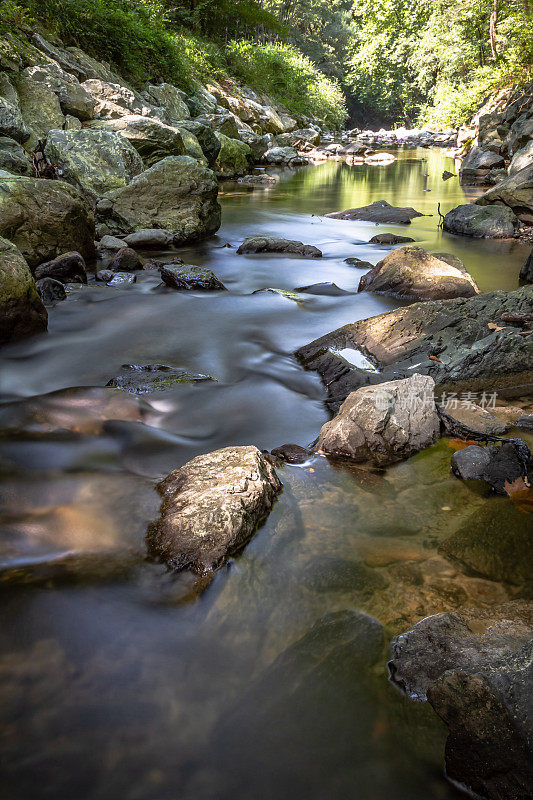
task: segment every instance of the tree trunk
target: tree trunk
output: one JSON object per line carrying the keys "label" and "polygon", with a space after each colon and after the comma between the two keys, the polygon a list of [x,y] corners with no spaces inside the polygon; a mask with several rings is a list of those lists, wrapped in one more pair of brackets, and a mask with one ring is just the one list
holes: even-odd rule
{"label": "tree trunk", "polygon": [[493,10],[490,17],[489,29],[490,37],[490,41],[492,54],[495,59],[497,58],[496,39],[496,34],[497,12],[498,11],[497,4],[497,0],[494,0],[493,5]]}

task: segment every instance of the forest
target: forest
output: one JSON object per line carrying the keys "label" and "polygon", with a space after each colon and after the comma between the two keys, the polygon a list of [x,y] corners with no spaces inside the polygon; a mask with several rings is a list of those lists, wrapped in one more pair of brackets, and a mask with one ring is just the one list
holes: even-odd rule
{"label": "forest", "polygon": [[104,53],[126,76],[139,82],[167,77],[186,90],[193,79],[237,77],[288,104],[339,126],[348,118],[352,124],[456,126],[473,113],[484,96],[495,89],[531,78],[533,57],[533,19],[529,0],[192,0],[178,3],[162,0],[4,0],[0,13],[0,24],[5,31],[36,22],[51,27],[68,42],[95,54]]}

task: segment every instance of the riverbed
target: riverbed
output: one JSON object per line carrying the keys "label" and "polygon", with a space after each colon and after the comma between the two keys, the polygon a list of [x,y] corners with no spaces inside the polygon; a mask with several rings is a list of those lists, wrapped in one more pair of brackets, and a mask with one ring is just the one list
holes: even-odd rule
{"label": "riverbed", "polygon": [[[398,150],[398,161],[386,167],[331,162],[278,172],[279,184],[252,190],[231,182],[222,186],[223,224],[215,238],[178,252],[186,263],[209,266],[230,291],[211,293],[177,292],[159,287],[157,272],[142,272],[134,285],[116,289],[94,283],[74,289],[49,312],[49,333],[5,347],[0,354],[2,507],[0,522],[1,613],[0,656],[1,787],[4,800],[177,800],[316,800],[350,798],[365,800],[450,800],[461,795],[443,777],[443,752],[446,730],[427,706],[406,700],[388,681],[386,665],[389,639],[425,616],[467,604],[491,604],[514,597],[514,587],[465,572],[438,552],[440,544],[456,530],[478,530],[486,514],[503,529],[531,522],[521,507],[506,498],[489,498],[449,474],[453,444],[447,439],[385,472],[330,463],[324,457],[278,471],[285,487],[268,519],[242,553],[221,570],[203,592],[186,576],[174,576],[144,559],[144,536],[159,507],[155,481],[196,455],[229,445],[250,444],[269,450],[284,443],[311,444],[326,420],[325,390],[316,374],[304,370],[291,355],[298,347],[337,327],[399,306],[397,300],[355,291],[364,271],[343,262],[354,257],[376,264],[391,248],[367,243],[378,232],[406,234],[427,250],[452,253],[461,258],[482,291],[517,288],[519,270],[530,250],[518,241],[470,240],[441,232],[438,217],[467,199],[456,178],[442,181],[443,169],[455,171],[453,162],[437,150]],[[125,365],[155,363],[196,371],[215,379],[138,397],[102,389]],[[323,214],[376,201],[414,207],[425,214],[407,227],[327,219]],[[320,247],[323,259],[236,255],[243,238],[256,233],[279,235]],[[365,634],[345,646],[314,625],[326,615],[357,611],[363,629],[369,615],[386,626],[372,646]],[[338,296],[287,292],[326,280],[351,293]]]}

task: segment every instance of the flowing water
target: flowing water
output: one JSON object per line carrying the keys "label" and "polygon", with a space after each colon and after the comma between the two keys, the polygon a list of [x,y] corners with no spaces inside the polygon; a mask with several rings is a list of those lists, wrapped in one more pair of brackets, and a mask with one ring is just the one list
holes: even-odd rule
{"label": "flowing water", "polygon": [[[302,369],[291,354],[299,346],[339,326],[398,306],[397,301],[371,294],[333,296],[256,291],[263,289],[289,290],[328,280],[353,293],[364,271],[342,262],[350,256],[376,263],[392,248],[366,244],[379,231],[406,233],[428,250],[453,252],[462,259],[482,290],[514,288],[527,250],[517,242],[472,241],[438,231],[437,200],[443,214],[466,197],[455,178],[444,183],[440,174],[454,164],[435,150],[409,150],[390,167],[350,166],[335,162],[280,173],[279,185],[253,191],[228,183],[222,192],[223,224],[216,238],[179,252],[186,262],[209,266],[230,290],[217,293],[176,292],[158,287],[157,273],[143,272],[131,288],[110,288],[93,283],[69,292],[67,300],[49,311],[49,333],[1,350],[2,508],[0,520],[0,743],[2,800],[213,800],[357,798],[361,800],[450,800],[458,794],[443,775],[444,728],[428,707],[405,699],[388,681],[386,666],[388,640],[426,615],[470,603],[494,603],[512,596],[512,587],[466,574],[439,554],[439,544],[458,529],[478,530],[487,509],[495,526],[523,525],[523,511],[506,499],[487,497],[449,476],[450,443],[446,440],[384,473],[336,465],[318,456],[302,466],[279,469],[285,487],[268,519],[242,553],[221,570],[202,595],[187,576],[175,576],[144,560],[144,533],[159,509],[155,481],[197,454],[239,443],[270,449],[286,442],[311,443],[328,417],[323,402],[326,393],[317,376]],[[101,388],[126,365],[154,363],[205,373],[217,379],[139,396]],[[407,228],[327,219],[319,215],[381,199],[425,212]],[[235,255],[242,238],[260,232],[298,239],[322,248],[324,259]],[[345,615],[313,628],[325,614],[358,611],[345,626],[361,634],[343,641]],[[360,612],[376,617],[385,627],[383,638]]]}

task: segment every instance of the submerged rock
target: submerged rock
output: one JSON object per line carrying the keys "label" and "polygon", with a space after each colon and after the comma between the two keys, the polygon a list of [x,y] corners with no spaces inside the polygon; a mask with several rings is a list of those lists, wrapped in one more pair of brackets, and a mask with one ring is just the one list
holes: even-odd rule
{"label": "submerged rock", "polygon": [[509,494],[529,488],[531,484],[530,477],[533,477],[533,460],[527,444],[519,438],[503,442],[500,446],[484,447],[473,445],[458,451],[452,456],[451,463],[452,472],[459,478],[464,480],[477,479],[484,480],[497,494]]}
{"label": "submerged rock", "polygon": [[92,210],[77,189],[62,181],[21,177],[2,178],[0,180],[0,235],[12,241],[19,249],[31,267],[73,249],[79,252],[87,261],[91,261],[95,254],[94,242],[95,234],[94,216]]}
{"label": "submerged rock", "polygon": [[46,331],[47,327],[47,313],[36,288],[35,282],[27,263],[18,249],[10,242],[0,237],[0,344],[39,332]]}
{"label": "submerged rock", "polygon": [[308,460],[310,456],[310,454],[308,450],[296,444],[285,444],[273,449],[271,452],[272,456],[279,458],[287,463],[296,464],[302,463]]}
{"label": "submerged rock", "polygon": [[258,186],[268,186],[277,184],[279,182],[279,178],[275,176],[270,175],[263,173],[264,174],[252,175],[247,175],[238,179],[238,183],[243,185]]}
{"label": "submerged rock", "polygon": [[379,234],[371,238],[369,241],[370,244],[386,244],[390,245],[408,243],[416,241],[413,238],[409,237],[402,236],[391,233],[382,233],[384,234]]}
{"label": "submerged rock", "polygon": [[372,461],[382,467],[410,456],[435,442],[439,435],[440,424],[434,401],[434,381],[429,377],[415,374],[408,379],[383,383],[377,387],[364,387],[350,394],[341,407],[337,416],[323,426],[316,445],[317,449],[333,455],[345,456],[355,461]]}
{"label": "submerged rock", "polygon": [[460,260],[452,255],[444,253],[430,254],[421,247],[407,246],[391,252],[360,280],[359,291],[363,290],[380,292],[407,299],[420,299],[433,300],[472,296],[480,292]]}
{"label": "submerged rock", "polygon": [[389,665],[393,681],[412,698],[426,699],[450,729],[445,753],[447,776],[477,796],[495,800],[523,800],[530,795],[530,788],[533,784],[533,765],[530,737],[533,722],[530,698],[533,692],[533,620],[531,604],[518,601],[487,609],[463,609],[454,613],[439,614],[422,620],[409,631],[394,639],[391,646],[392,659]]}
{"label": "submerged rock", "polygon": [[130,285],[136,282],[136,275],[131,272],[122,272],[119,271],[111,273],[111,277],[107,281],[107,286],[125,286]]}
{"label": "submerged rock", "polygon": [[354,292],[346,291],[339,287],[335,283],[329,282],[322,282],[324,283],[319,283],[308,286],[296,288],[295,291],[313,295],[328,296],[334,297],[343,296],[354,294]]}
{"label": "submerged rock", "polygon": [[457,207],[448,212],[444,217],[443,226],[444,230],[452,233],[469,236],[476,238],[503,238],[512,236],[514,232],[520,223],[517,217],[511,209],[500,206],[490,206],[482,207],[472,204],[465,204]]}
{"label": "submerged rock", "polygon": [[158,491],[163,497],[159,519],[150,526],[147,536],[149,553],[175,570],[190,569],[200,575],[206,575],[214,570],[229,556],[241,549],[251,537],[262,520],[269,512],[282,485],[274,469],[255,446],[227,447],[227,448],[199,456],[171,473],[158,484]]}
{"label": "submerged rock", "polygon": [[143,394],[168,390],[179,384],[194,384],[194,383],[215,380],[210,376],[198,373],[192,373],[184,369],[177,368],[162,364],[150,364],[146,365],[124,364],[121,368],[121,374],[109,380],[106,386],[119,388],[134,394]]}
{"label": "submerged rock", "polygon": [[53,304],[66,298],[66,293],[63,283],[51,277],[45,277],[36,281],[36,289],[43,303],[48,304]]}
{"label": "submerged rock", "polygon": [[425,215],[410,207],[395,207],[384,201],[376,201],[366,206],[338,212],[332,212],[325,215],[325,216],[338,219],[369,221],[379,223],[411,224],[411,219]]}
{"label": "submerged rock", "polygon": [[259,235],[250,237],[245,240],[236,251],[239,254],[272,253],[280,253],[304,257],[321,258],[323,253],[313,245],[305,245],[299,241],[286,239],[278,237],[263,236]]}
{"label": "submerged rock", "polygon": [[78,282],[87,284],[87,278],[84,258],[77,252],[69,252],[61,255],[51,261],[41,264],[36,268],[34,273],[36,280],[47,277],[52,278],[64,284]]}
{"label": "submerged rock", "polygon": [[165,284],[171,288],[179,290],[198,290],[207,291],[226,290],[226,288],[212,271],[198,266],[186,264],[166,264],[160,268],[161,279]]}
{"label": "submerged rock", "polygon": [[106,194],[106,198],[112,202],[112,214],[117,216],[119,227],[123,225],[125,233],[157,227],[173,232],[175,244],[188,243],[211,235],[219,228],[221,212],[217,199],[218,186],[214,173],[209,169],[188,156],[172,156],[164,159],[134,178],[128,186]]}

